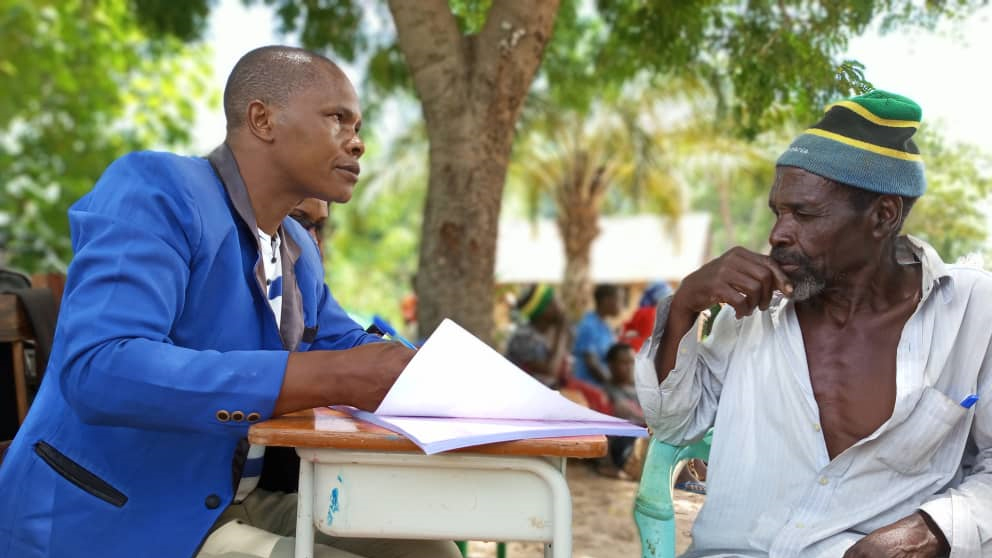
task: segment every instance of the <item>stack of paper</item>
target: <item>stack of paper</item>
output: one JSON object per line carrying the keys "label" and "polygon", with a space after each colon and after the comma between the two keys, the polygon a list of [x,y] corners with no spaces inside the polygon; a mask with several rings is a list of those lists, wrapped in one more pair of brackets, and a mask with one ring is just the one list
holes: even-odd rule
{"label": "stack of paper", "polygon": [[364,420],[404,435],[430,454],[486,443],[534,438],[601,434],[613,436],[647,437],[647,429],[618,418],[596,412],[576,404],[545,386],[509,361],[482,341],[450,320],[445,320],[413,358],[374,413],[365,412],[349,407],[336,407]]}

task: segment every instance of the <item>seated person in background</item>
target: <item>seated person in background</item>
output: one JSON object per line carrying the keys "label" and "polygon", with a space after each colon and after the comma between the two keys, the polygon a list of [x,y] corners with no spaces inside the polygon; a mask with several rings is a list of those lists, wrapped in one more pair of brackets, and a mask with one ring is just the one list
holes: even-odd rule
{"label": "seated person in background", "polygon": [[647,287],[642,295],[638,308],[621,328],[619,341],[630,345],[635,353],[639,351],[645,339],[649,338],[653,330],[656,312],[659,301],[671,295],[673,289],[665,282],[661,281],[652,284]]}
{"label": "seated person in background", "polygon": [[[631,346],[624,343],[616,343],[610,347],[605,356],[611,379],[604,387],[611,402],[613,415],[644,426],[644,416],[637,398],[634,380],[634,371],[635,355]],[[596,471],[603,475],[638,480],[641,474],[647,439],[640,439],[629,437],[612,437],[608,438],[608,455],[600,460]]]}
{"label": "seated person in background", "polygon": [[565,315],[552,287],[545,284],[538,284],[525,289],[515,307],[522,320],[517,326],[507,344],[506,358],[551,388],[557,388],[563,374],[562,367],[566,365],[568,333],[565,326]]}
{"label": "seated person in background", "polygon": [[[912,137],[920,123],[921,109],[906,97],[876,91],[830,105],[821,121],[800,135],[779,158],[767,203],[775,217],[769,238],[770,256],[735,247],[686,277],[673,297],[661,303],[649,349],[637,355],[636,380],[647,421],[659,439],[677,445],[700,439],[713,427],[706,500],[693,526],[690,557],[738,556],[822,558],[992,556],[992,311],[992,276],[983,270],[943,263],[931,245],[899,233],[914,201],[925,192],[924,165]],[[711,334],[699,342],[694,325],[701,312],[719,301],[730,305],[716,316]]]}
{"label": "seated person in background", "polygon": [[322,248],[324,229],[329,216],[329,205],[326,201],[315,198],[306,198],[290,211],[289,216],[298,222],[311,237],[316,242],[318,250],[323,254]]}
{"label": "seated person in background", "polygon": [[605,319],[619,315],[621,302],[620,290],[616,285],[603,284],[596,287],[594,291],[595,308],[584,315],[577,326],[576,337],[572,352],[575,361],[574,376],[580,380],[601,386],[607,382],[609,375],[604,358],[606,352],[616,340],[615,333]]}
{"label": "seated person in background", "polygon": [[[204,159],[157,152],[129,153],[111,164],[92,190],[68,211],[75,254],[69,270],[49,366],[37,396],[0,469],[0,558],[137,557],[283,558],[293,555],[297,495],[256,488],[258,467],[265,461],[264,448],[250,449],[246,436],[252,423],[292,411],[341,403],[374,410],[415,352],[367,333],[347,316],[325,285],[319,254],[307,233],[287,215],[305,197],[347,203],[357,183],[364,146],[359,133],[362,122],[357,94],[345,74],[328,58],[297,48],[277,46],[252,50],[236,63],[223,93],[228,132],[224,143]],[[314,557],[458,557],[452,542],[351,539],[318,536]]]}
{"label": "seated person in background", "polygon": [[[630,421],[637,424],[644,425],[644,415],[637,397],[634,376],[635,353],[630,345],[621,342],[612,345],[606,353],[605,358],[610,374],[610,381],[604,386],[613,406],[613,415]],[[634,440],[634,438],[625,437],[621,439]]]}
{"label": "seated person in background", "polygon": [[574,378],[571,371],[572,361],[567,351],[571,334],[566,326],[564,313],[552,286],[539,284],[525,289],[515,308],[522,320],[508,341],[506,358],[552,389],[573,390],[579,392],[589,408],[604,413],[612,413],[607,394],[598,386]]}

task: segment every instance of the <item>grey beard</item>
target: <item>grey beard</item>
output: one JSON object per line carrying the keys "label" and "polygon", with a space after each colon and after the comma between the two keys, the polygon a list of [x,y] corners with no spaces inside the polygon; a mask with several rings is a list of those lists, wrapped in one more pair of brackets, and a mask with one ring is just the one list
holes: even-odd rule
{"label": "grey beard", "polygon": [[794,280],[792,298],[796,302],[808,300],[818,295],[824,291],[826,284],[825,280],[821,279],[810,273],[804,273],[796,280]]}

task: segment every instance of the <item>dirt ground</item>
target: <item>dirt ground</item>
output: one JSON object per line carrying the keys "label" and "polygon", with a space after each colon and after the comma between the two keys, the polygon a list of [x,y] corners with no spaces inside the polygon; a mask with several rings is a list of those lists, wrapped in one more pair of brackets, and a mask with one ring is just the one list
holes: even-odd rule
{"label": "dirt ground", "polygon": [[[567,476],[573,500],[573,558],[637,558],[642,555],[637,529],[632,516],[633,503],[637,486],[635,482],[608,478],[600,476],[582,462],[570,461],[568,465]],[[689,545],[691,524],[704,500],[703,496],[676,490],[674,504],[677,520],[677,550],[680,554]],[[507,558],[543,558],[543,545],[538,543],[509,543]],[[474,542],[469,543],[469,558],[494,558],[496,554],[496,543]]]}

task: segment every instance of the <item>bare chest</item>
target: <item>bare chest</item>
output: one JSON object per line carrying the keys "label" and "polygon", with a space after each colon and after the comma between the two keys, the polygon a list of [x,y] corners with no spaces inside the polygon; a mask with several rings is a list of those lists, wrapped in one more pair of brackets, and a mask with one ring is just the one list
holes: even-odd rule
{"label": "bare chest", "polygon": [[840,331],[828,328],[817,328],[814,324],[803,330],[811,385],[819,410],[820,424],[828,453],[831,459],[874,432],[891,417],[896,399],[896,356],[903,323],[897,327],[867,327],[853,328]]}

